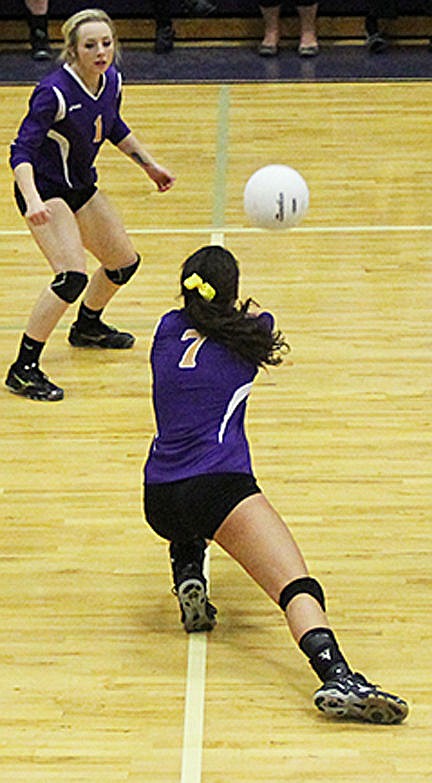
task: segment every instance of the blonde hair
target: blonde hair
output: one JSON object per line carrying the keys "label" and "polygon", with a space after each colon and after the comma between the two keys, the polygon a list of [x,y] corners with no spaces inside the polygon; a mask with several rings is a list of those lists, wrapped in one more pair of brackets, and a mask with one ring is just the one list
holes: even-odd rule
{"label": "blonde hair", "polygon": [[120,48],[116,29],[113,22],[106,12],[101,9],[85,9],[74,14],[64,22],[61,29],[64,40],[64,44],[59,58],[71,65],[76,56],[77,52],[78,32],[80,27],[87,22],[103,22],[107,24],[112,34],[114,45],[114,60],[117,61],[120,53]]}

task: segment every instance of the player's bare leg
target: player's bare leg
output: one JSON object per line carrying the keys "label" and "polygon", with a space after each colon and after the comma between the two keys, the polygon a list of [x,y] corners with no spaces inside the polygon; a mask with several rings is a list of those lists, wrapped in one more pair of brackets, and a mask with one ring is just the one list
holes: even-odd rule
{"label": "player's bare leg", "polygon": [[50,221],[40,225],[35,225],[29,221],[26,222],[33,237],[49,263],[55,275],[54,279],[49,286],[42,291],[31,312],[20,346],[17,358],[10,368],[6,380],[6,385],[13,393],[35,400],[55,401],[63,398],[63,390],[48,379],[39,367],[39,359],[46,342],[59,321],[70,305],[83,290],[87,282],[85,270],[86,261],[78,228],[73,213],[63,200],[55,198],[47,201],[50,211]]}
{"label": "player's bare leg", "polygon": [[121,332],[101,321],[102,311],[112,298],[137,270],[139,263],[139,258],[124,228],[120,218],[106,197],[98,191],[76,214],[84,246],[97,258],[101,266],[92,276],[79,311],[77,321],[73,324],[69,336],[70,343],[77,347],[86,347],[124,349],[132,347],[135,341],[134,336],[127,332]]}
{"label": "player's bare leg", "polygon": [[341,652],[327,619],[323,592],[318,582],[310,577],[300,550],[282,519],[263,495],[257,494],[245,499],[230,513],[215,535],[215,541],[240,563],[243,567],[266,592],[284,611],[292,635],[302,651],[306,654],[314,670],[324,684],[314,695],[314,703],[319,709],[332,717],[340,718],[346,717],[374,723],[397,723],[402,721],[408,713],[408,706],[405,701],[372,685],[361,675],[352,671]]}

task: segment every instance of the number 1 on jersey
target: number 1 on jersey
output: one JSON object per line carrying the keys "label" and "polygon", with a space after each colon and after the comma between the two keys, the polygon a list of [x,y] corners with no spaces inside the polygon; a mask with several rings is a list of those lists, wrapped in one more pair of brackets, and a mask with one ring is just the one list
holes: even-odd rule
{"label": "number 1 on jersey", "polygon": [[94,123],[95,129],[95,134],[93,139],[93,143],[100,143],[102,140],[102,130],[103,132],[102,116],[100,113],[96,118]]}

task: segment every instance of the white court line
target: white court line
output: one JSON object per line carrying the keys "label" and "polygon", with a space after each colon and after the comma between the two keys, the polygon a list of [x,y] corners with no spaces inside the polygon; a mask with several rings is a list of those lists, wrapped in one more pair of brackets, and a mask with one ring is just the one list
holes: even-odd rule
{"label": "white court line", "polygon": [[[291,228],[285,232],[274,231],[275,236],[279,233],[318,234],[371,233],[392,232],[396,233],[401,232],[425,233],[432,232],[432,225],[352,225],[350,226],[315,226]],[[189,228],[140,228],[125,229],[129,235],[170,235],[207,234],[213,231],[212,227],[202,227]],[[221,236],[228,234],[254,234],[271,233],[267,230],[251,227],[239,226],[220,227]],[[0,229],[0,236],[30,236],[28,229],[16,230]]]}
{"label": "white court line", "polygon": [[[183,743],[181,777],[181,783],[201,783],[203,744],[206,672],[207,648],[207,633],[190,633],[189,639],[185,702]],[[207,551],[204,563],[204,574],[209,585],[209,556]]]}
{"label": "white court line", "polygon": [[[180,783],[201,783],[204,725],[205,697],[207,650],[207,633],[191,633],[189,638],[185,701],[181,778]],[[224,233],[220,230],[211,232],[211,244],[224,246]],[[207,549],[204,561],[204,573],[208,587],[210,584],[210,558],[209,549]]]}

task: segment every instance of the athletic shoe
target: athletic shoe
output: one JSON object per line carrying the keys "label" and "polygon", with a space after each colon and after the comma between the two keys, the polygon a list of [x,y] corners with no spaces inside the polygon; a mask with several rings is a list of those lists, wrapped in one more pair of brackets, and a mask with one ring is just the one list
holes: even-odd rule
{"label": "athletic shoe", "polygon": [[379,32],[375,32],[375,33],[368,35],[366,41],[366,45],[368,49],[371,53],[382,53],[388,49],[388,41],[383,34]]}
{"label": "athletic shoe", "polygon": [[217,7],[216,2],[211,2],[211,0],[183,0],[182,5],[185,12],[189,14],[194,14],[198,16],[207,16],[216,11]]}
{"label": "athletic shoe", "polygon": [[15,363],[10,366],[5,382],[6,387],[14,393],[28,398],[33,400],[48,401],[55,401],[63,399],[64,395],[63,389],[52,383],[36,364],[27,365],[23,367]]}
{"label": "athletic shoe", "polygon": [[266,57],[268,58],[277,56],[279,53],[279,46],[276,44],[269,44],[261,43],[258,49],[258,54],[262,57]]}
{"label": "athletic shoe", "polygon": [[352,718],[367,722],[386,724],[400,723],[408,714],[408,704],[402,699],[394,695],[382,691],[376,686],[369,683],[364,676],[358,673],[350,673],[350,674],[327,681],[314,693],[314,703],[318,709],[331,717],[340,718]]}
{"label": "athletic shoe", "polygon": [[207,596],[205,584],[198,578],[188,578],[180,583],[176,591],[180,606],[181,612],[181,620],[187,632],[211,631],[216,624],[216,618],[217,610],[209,601]]}
{"label": "athletic shoe", "polygon": [[304,44],[299,44],[298,49],[298,54],[302,57],[309,58],[317,56],[319,54],[320,48],[318,43],[308,45]]}
{"label": "athletic shoe", "polygon": [[32,51],[32,58],[37,61],[47,60],[51,60],[53,55],[50,45],[48,37],[44,31],[37,29],[32,33],[30,42]]}
{"label": "athletic shoe", "polygon": [[175,33],[172,23],[162,25],[157,25],[156,28],[155,45],[154,47],[155,53],[160,54],[168,53],[172,50],[174,46]]}
{"label": "athletic shoe", "polygon": [[131,334],[127,332],[121,332],[115,328],[110,326],[99,320],[86,330],[79,328],[77,321],[73,324],[70,330],[68,338],[70,344],[75,347],[88,347],[108,349],[129,349],[134,345],[135,337]]}

